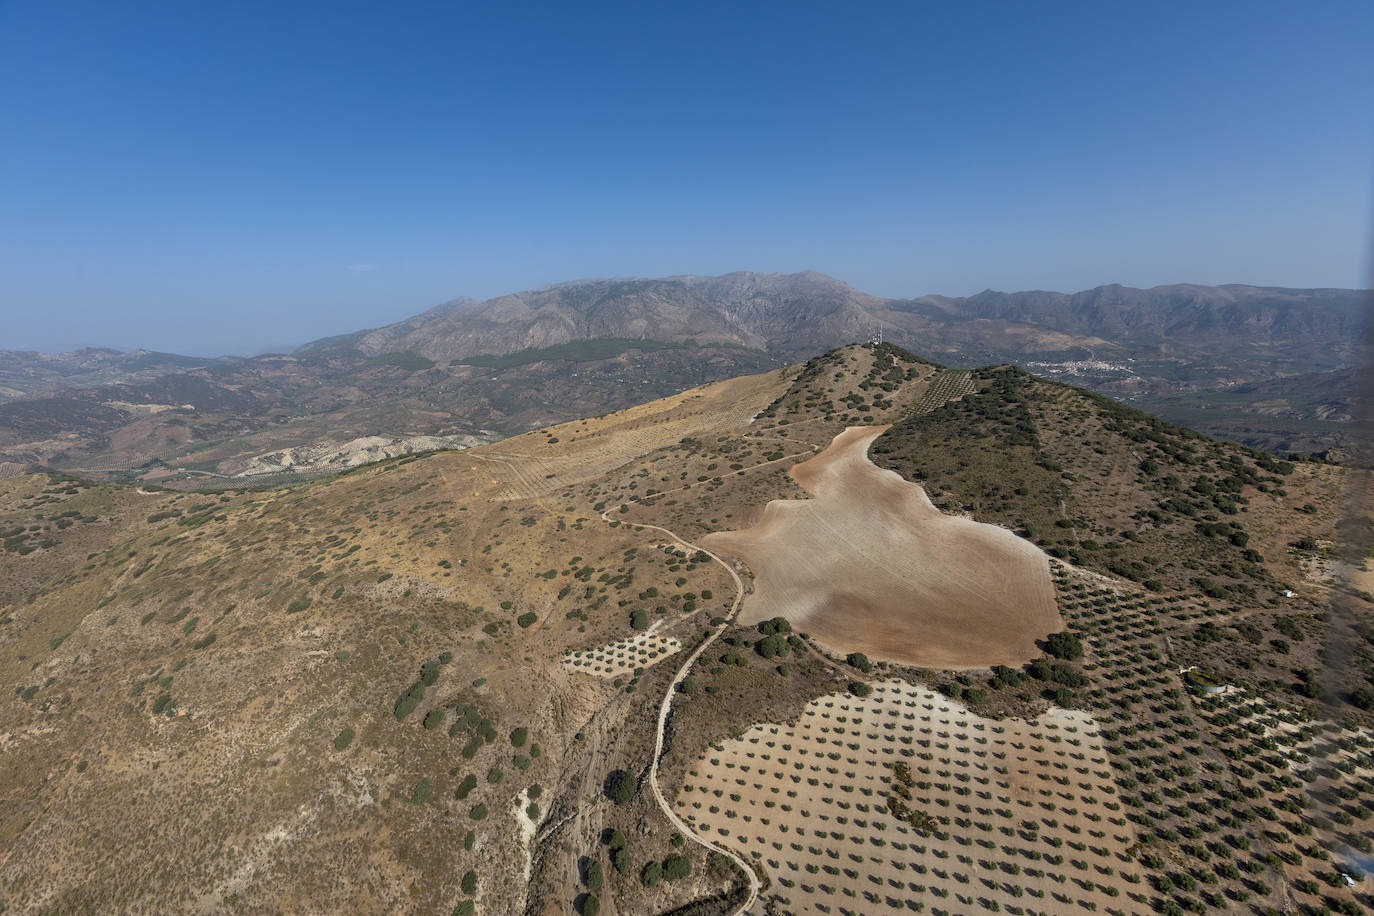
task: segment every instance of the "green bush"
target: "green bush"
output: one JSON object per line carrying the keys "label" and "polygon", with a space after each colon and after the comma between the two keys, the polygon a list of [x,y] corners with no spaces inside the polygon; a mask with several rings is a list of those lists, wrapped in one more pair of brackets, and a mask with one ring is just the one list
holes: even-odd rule
{"label": "green bush", "polygon": [[478,875],[473,871],[469,870],[463,875],[460,885],[463,893],[470,896],[476,893],[478,881]]}
{"label": "green bush", "polygon": [[527,628],[532,625],[538,620],[537,615],[533,612],[527,612],[517,617],[517,624],[522,628]]}
{"label": "green bush", "polygon": [[423,804],[429,797],[432,791],[432,786],[430,780],[426,777],[421,780],[414,788],[410,802],[412,804]]}
{"label": "green bush", "polygon": [[847,663],[858,670],[866,673],[872,671],[872,665],[869,659],[863,653],[855,652],[848,655],[846,659]]}
{"label": "green bush", "polygon": [[460,783],[455,792],[455,798],[463,801],[478,784],[478,780],[474,774],[468,773]]}
{"label": "green bush", "polygon": [[621,769],[617,769],[608,774],[605,785],[607,797],[616,804],[622,806],[629,803],[633,799],[636,789],[635,779],[632,775]]}
{"label": "green bush", "polygon": [[397,720],[402,720],[411,713],[423,698],[425,694],[425,687],[421,682],[416,682],[403,693],[397,700],[394,706],[394,715]]}
{"label": "green bush", "polygon": [[[791,623],[784,617],[776,616],[759,624],[757,628],[759,632],[765,636],[770,636],[780,634],[790,634],[792,630]],[[703,590],[702,597],[707,600],[711,597],[711,593]]]}
{"label": "green bush", "polygon": [[488,814],[488,810],[486,806],[482,804],[478,804],[470,810],[470,817],[472,820],[479,821],[485,819]]}
{"label": "green bush", "polygon": [[775,634],[764,637],[755,644],[755,651],[764,658],[771,658],[786,657],[790,652],[787,640],[781,635]]}
{"label": "green bush", "polygon": [[642,609],[637,609],[632,612],[630,622],[632,629],[637,630],[645,630],[648,626],[648,621],[647,612]]}
{"label": "green bush", "polygon": [[598,916],[599,912],[599,899],[593,894],[587,894],[582,898],[581,907],[581,916]]}
{"label": "green bush", "polygon": [[587,862],[585,870],[585,886],[592,891],[598,890],[602,886],[604,878],[602,867],[599,861],[595,859],[592,859]]}
{"label": "green bush", "polygon": [[431,730],[436,729],[442,725],[444,721],[445,715],[442,709],[432,709],[426,715],[423,720],[423,728]]}
{"label": "green bush", "polygon": [[313,601],[311,597],[307,596],[300,596],[292,601],[286,608],[286,613],[291,614],[304,611],[310,607]]}
{"label": "green bush", "polygon": [[660,863],[655,860],[651,860],[641,869],[640,880],[644,887],[651,888],[655,886],[661,878],[662,870]]}
{"label": "green bush", "polygon": [[854,681],[849,684],[849,690],[851,694],[860,697],[865,697],[871,694],[871,687],[864,682]]}
{"label": "green bush", "polygon": [[451,916],[475,916],[475,903],[471,900],[465,900],[456,905],[452,911]]}
{"label": "green bush", "polygon": [[1081,640],[1073,633],[1065,631],[1049,635],[1045,642],[1046,651],[1051,655],[1064,660],[1073,660],[1081,657],[1083,653]]}
{"label": "green bush", "polygon": [[524,727],[518,727],[510,733],[510,741],[513,747],[523,747],[526,742],[528,733],[528,729]]}
{"label": "green bush", "polygon": [[687,857],[673,853],[663,860],[662,867],[662,876],[664,880],[673,881],[688,876],[691,872],[691,862]]}
{"label": "green bush", "polygon": [[351,743],[355,735],[354,730],[350,727],[345,727],[333,741],[335,749],[341,751],[347,748]]}

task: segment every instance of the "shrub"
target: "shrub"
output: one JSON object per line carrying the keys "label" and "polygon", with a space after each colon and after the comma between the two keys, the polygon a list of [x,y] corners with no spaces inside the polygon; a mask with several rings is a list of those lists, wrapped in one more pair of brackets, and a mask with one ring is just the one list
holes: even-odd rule
{"label": "shrub", "polygon": [[847,663],[858,670],[866,673],[872,671],[872,664],[865,654],[856,652],[849,654],[846,658]]}
{"label": "shrub", "polygon": [[402,694],[395,703],[393,712],[397,720],[402,720],[411,713],[423,698],[425,693],[425,688],[422,683],[416,682]]}
{"label": "shrub", "polygon": [[524,727],[519,727],[510,732],[510,741],[513,746],[518,748],[523,747],[527,740],[528,730]]}
{"label": "shrub", "polygon": [[432,791],[432,786],[430,780],[426,777],[421,780],[414,788],[410,802],[412,804],[423,804],[428,798]]}
{"label": "shrub", "polygon": [[665,858],[662,864],[662,877],[666,880],[673,881],[685,877],[691,873],[691,862],[687,857],[675,854]]}
{"label": "shrub", "polygon": [[474,871],[470,870],[463,875],[460,885],[463,893],[470,896],[476,893],[478,881],[478,877]]}
{"label": "shrub", "polygon": [[[777,616],[763,622],[758,625],[759,632],[765,636],[770,636],[778,634],[788,634],[792,632],[792,628],[790,623],[785,617]],[[709,599],[712,595],[708,592],[703,590],[702,597]]]}
{"label": "shrub", "polygon": [[651,860],[641,869],[640,880],[644,887],[651,888],[655,886],[660,879],[662,872],[662,868],[659,862],[655,860]]}
{"label": "shrub", "polygon": [[479,821],[485,819],[488,814],[488,810],[486,806],[482,804],[479,804],[470,809],[470,817],[472,820]]}
{"label": "shrub", "polygon": [[642,609],[636,609],[631,613],[630,624],[633,630],[642,630],[647,629],[648,623],[647,612]]}
{"label": "shrub", "polygon": [[445,717],[442,709],[432,709],[425,716],[422,723],[424,728],[432,730],[437,728],[442,725]]}
{"label": "shrub", "polygon": [[599,899],[593,894],[587,894],[582,898],[580,911],[582,916],[598,916],[599,912]]}
{"label": "shrub", "polygon": [[1060,659],[1071,660],[1082,657],[1083,651],[1081,640],[1073,633],[1065,631],[1049,635],[1045,642],[1045,648],[1048,653]]}
{"label": "shrub", "polygon": [[463,801],[478,784],[477,778],[474,774],[468,773],[460,783],[455,792],[455,798]]}
{"label": "shrub", "polygon": [[537,615],[533,612],[527,612],[517,617],[517,624],[522,628],[527,628],[532,625],[538,620]]}
{"label": "shrub", "polygon": [[635,779],[632,775],[621,769],[617,769],[608,774],[605,784],[606,796],[616,804],[622,806],[629,803],[633,799],[636,789]]}
{"label": "shrub", "polygon": [[355,735],[354,730],[350,727],[345,727],[333,741],[335,749],[341,751],[347,748],[351,743]]}
{"label": "shrub", "polygon": [[592,891],[598,890],[602,885],[604,878],[601,864],[598,860],[592,859],[587,862],[585,870],[585,886]]}
{"label": "shrub", "polygon": [[871,694],[871,687],[866,683],[858,681],[853,681],[848,686],[849,692],[854,695],[860,697],[865,697]]}
{"label": "shrub", "polygon": [[755,644],[755,651],[764,658],[786,657],[789,652],[788,643],[783,636],[775,634],[764,637]]}
{"label": "shrub", "polygon": [[300,596],[292,601],[286,608],[286,613],[290,614],[301,612],[309,608],[312,603],[312,598],[308,596]]}

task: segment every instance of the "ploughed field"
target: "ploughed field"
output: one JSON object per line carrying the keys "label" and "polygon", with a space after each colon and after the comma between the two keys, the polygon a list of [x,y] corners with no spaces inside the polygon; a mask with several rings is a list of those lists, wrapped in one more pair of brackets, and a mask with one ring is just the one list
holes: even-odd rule
{"label": "ploughed field", "polygon": [[813,499],[771,501],[754,527],[708,535],[703,545],[742,557],[756,574],[756,591],[745,602],[741,622],[754,623],[782,615],[830,648],[908,664],[949,669],[1023,664],[1040,654],[1036,641],[1062,628],[1046,555],[1007,529],[941,513],[919,486],[874,465],[867,457],[868,446],[888,427],[848,427],[820,454],[791,468],[791,476]]}

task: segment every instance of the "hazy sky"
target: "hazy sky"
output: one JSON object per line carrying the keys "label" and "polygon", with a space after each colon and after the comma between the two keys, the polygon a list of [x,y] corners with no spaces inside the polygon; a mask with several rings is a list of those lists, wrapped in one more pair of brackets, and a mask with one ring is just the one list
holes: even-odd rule
{"label": "hazy sky", "polygon": [[394,321],[461,294],[483,297],[578,277],[818,269],[882,296],[1193,282],[1309,286],[1366,286],[1374,138],[1374,3],[976,3],[972,2],[607,4],[63,2],[0,0],[0,348],[58,349],[91,343],[209,353],[281,345]]}

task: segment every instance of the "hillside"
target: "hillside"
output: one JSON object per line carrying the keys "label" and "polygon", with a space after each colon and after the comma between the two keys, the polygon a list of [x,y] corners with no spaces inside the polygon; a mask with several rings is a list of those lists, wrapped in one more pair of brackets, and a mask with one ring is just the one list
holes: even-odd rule
{"label": "hillside", "polygon": [[[886,345],[845,347],[796,366],[709,384],[605,416],[570,421],[470,449],[390,459],[291,488],[197,494],[150,492],[34,473],[0,480],[0,736],[0,907],[25,912],[201,910],[411,911],[456,913],[887,912],[910,909],[1160,912],[1368,906],[1368,881],[1349,890],[1338,876],[1374,838],[1372,609],[1332,548],[1347,493],[1368,481],[1339,465],[1283,462],[1171,426],[1096,395],[1003,366],[953,370]],[[798,601],[770,607],[769,575],[814,565]],[[913,632],[958,654],[957,661],[909,665]],[[748,566],[724,532],[776,533]],[[950,596],[970,602],[968,620],[939,615]],[[1323,665],[1323,645],[1350,647],[1338,664]],[[1014,599],[1032,581],[1043,607]]]}

